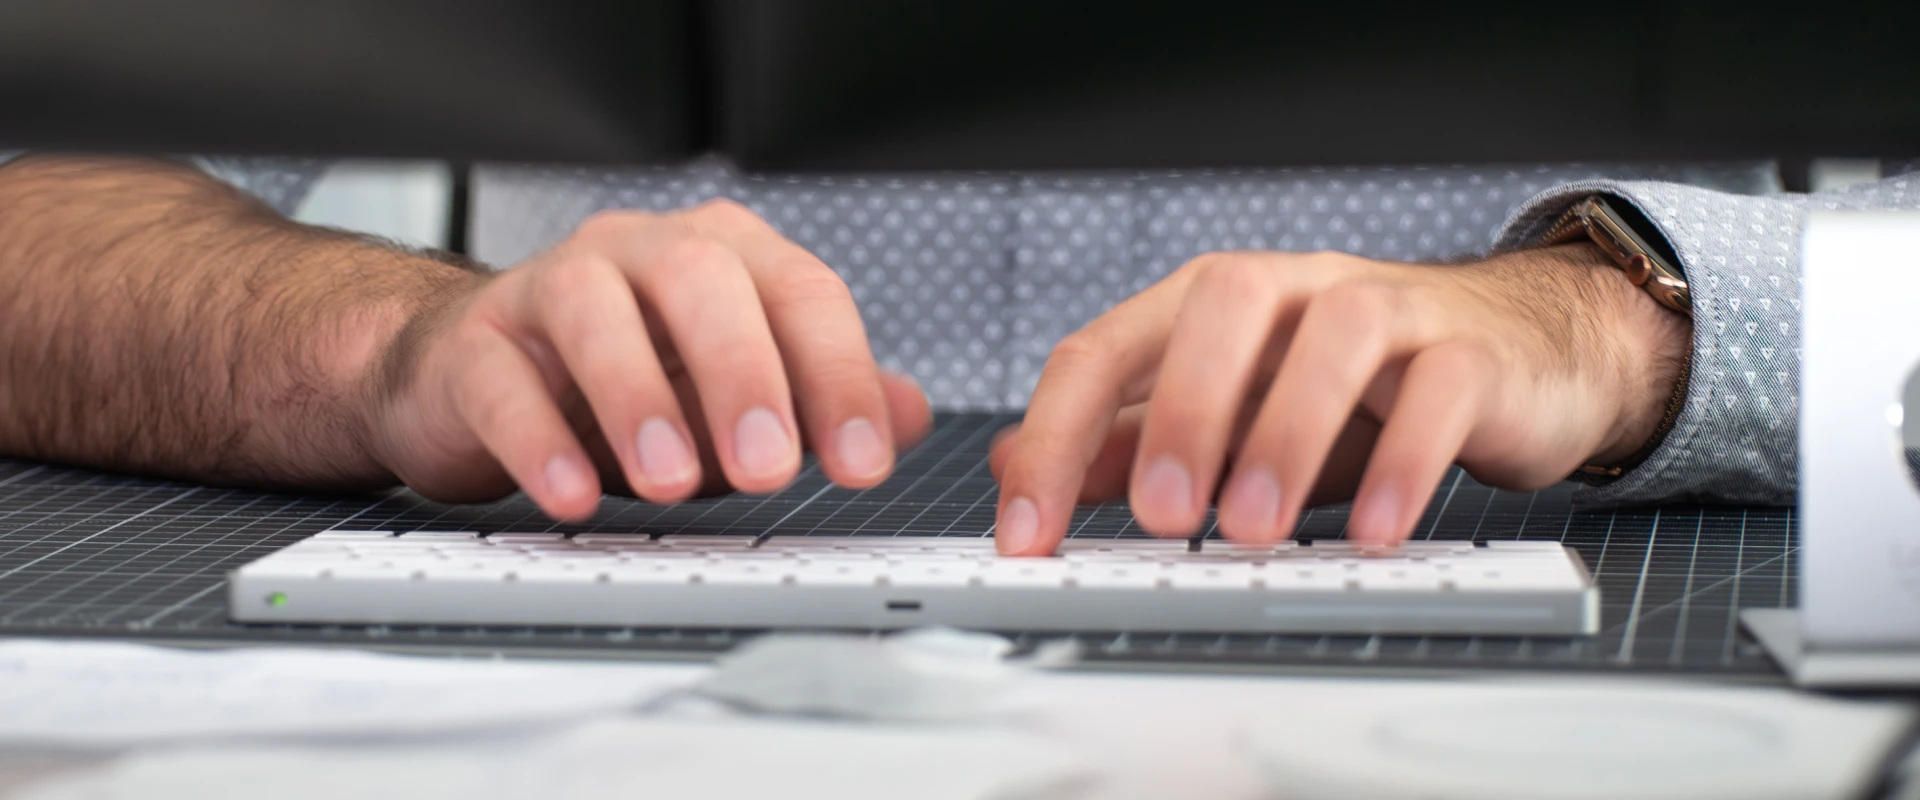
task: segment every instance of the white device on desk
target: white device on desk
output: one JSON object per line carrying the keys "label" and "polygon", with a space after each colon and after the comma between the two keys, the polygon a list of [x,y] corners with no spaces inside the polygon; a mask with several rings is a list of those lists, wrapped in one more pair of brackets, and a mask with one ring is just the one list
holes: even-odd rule
{"label": "white device on desk", "polygon": [[1913,310],[1920,297],[1920,214],[1895,212],[1814,213],[1806,230],[1803,252],[1804,322],[1799,443],[1801,559],[1798,610],[1746,610],[1741,620],[1799,684],[1810,686],[1920,686],[1920,495],[1906,463],[1903,421],[1920,409],[1904,409],[1906,384],[1920,361],[1920,319]]}
{"label": "white device on desk", "polygon": [[1598,628],[1598,593],[1577,553],[1556,542],[1412,542],[1390,551],[1365,550],[1344,542],[1293,543],[1257,550],[1213,542],[1192,546],[1187,540],[1068,540],[1055,558],[1009,558],[996,556],[991,539],[950,537],[647,536],[431,532],[407,533],[325,532],[244,566],[230,576],[230,611],[235,620],[254,622],[774,628],[893,628],[935,624],[984,629],[1047,631],[1121,630],[1289,633],[1552,635],[1592,634]]}

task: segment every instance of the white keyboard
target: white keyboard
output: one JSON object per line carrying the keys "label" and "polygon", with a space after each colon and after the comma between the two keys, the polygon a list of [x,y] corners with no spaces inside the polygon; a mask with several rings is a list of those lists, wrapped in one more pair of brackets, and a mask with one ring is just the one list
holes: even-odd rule
{"label": "white keyboard", "polygon": [[230,575],[230,616],[245,622],[751,628],[892,628],[937,624],[988,630],[1539,635],[1593,634],[1598,630],[1599,595],[1577,552],[1553,542],[1412,542],[1386,554],[1332,541],[1250,550],[1212,541],[1193,551],[1186,540],[1068,540],[1054,558],[1000,558],[986,538],[671,536],[515,533],[332,531],[313,536],[244,566]]}

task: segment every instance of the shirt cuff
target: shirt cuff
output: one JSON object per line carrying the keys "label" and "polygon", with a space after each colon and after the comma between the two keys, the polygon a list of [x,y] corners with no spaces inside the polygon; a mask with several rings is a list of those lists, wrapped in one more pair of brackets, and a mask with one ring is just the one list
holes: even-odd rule
{"label": "shirt cuff", "polygon": [[1596,179],[1557,187],[1528,200],[1496,233],[1496,247],[1509,248],[1534,243],[1571,205],[1593,194],[1605,194],[1636,206],[1661,232],[1674,249],[1690,288],[1693,316],[1692,366],[1685,404],[1664,441],[1640,464],[1609,484],[1576,488],[1575,506],[1589,508],[1672,502],[1793,503],[1797,471],[1799,240],[1803,211],[1800,204],[1779,197],[1731,195],[1677,184]]}

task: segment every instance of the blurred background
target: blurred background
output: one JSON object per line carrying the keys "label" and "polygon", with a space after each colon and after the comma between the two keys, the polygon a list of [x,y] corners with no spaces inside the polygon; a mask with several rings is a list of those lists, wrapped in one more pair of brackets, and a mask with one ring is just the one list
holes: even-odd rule
{"label": "blurred background", "polygon": [[882,362],[915,375],[945,408],[1019,408],[1058,338],[1198,254],[1216,249],[1337,250],[1378,258],[1436,262],[1485,250],[1515,209],[1547,188],[1597,176],[1678,181],[1739,193],[1824,189],[1902,173],[1920,146],[1920,49],[1901,39],[1920,24],[1920,5],[1635,2],[1522,8],[1508,3],[1287,3],[1007,0],[946,4],[851,0],[660,0],[656,2],[493,0],[177,0],[11,0],[0,11],[0,147],[197,153],[203,167],[300,219],[463,252],[502,269],[565,237],[584,216],[608,207],[666,211],[724,195],[745,203],[838,270],[856,293]]}

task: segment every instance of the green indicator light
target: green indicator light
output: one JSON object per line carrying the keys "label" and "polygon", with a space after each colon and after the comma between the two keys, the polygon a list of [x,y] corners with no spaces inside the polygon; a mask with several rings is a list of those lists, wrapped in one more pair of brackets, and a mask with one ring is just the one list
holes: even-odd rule
{"label": "green indicator light", "polygon": [[288,599],[286,595],[282,592],[273,592],[267,597],[267,601],[270,606],[276,608],[285,606]]}

